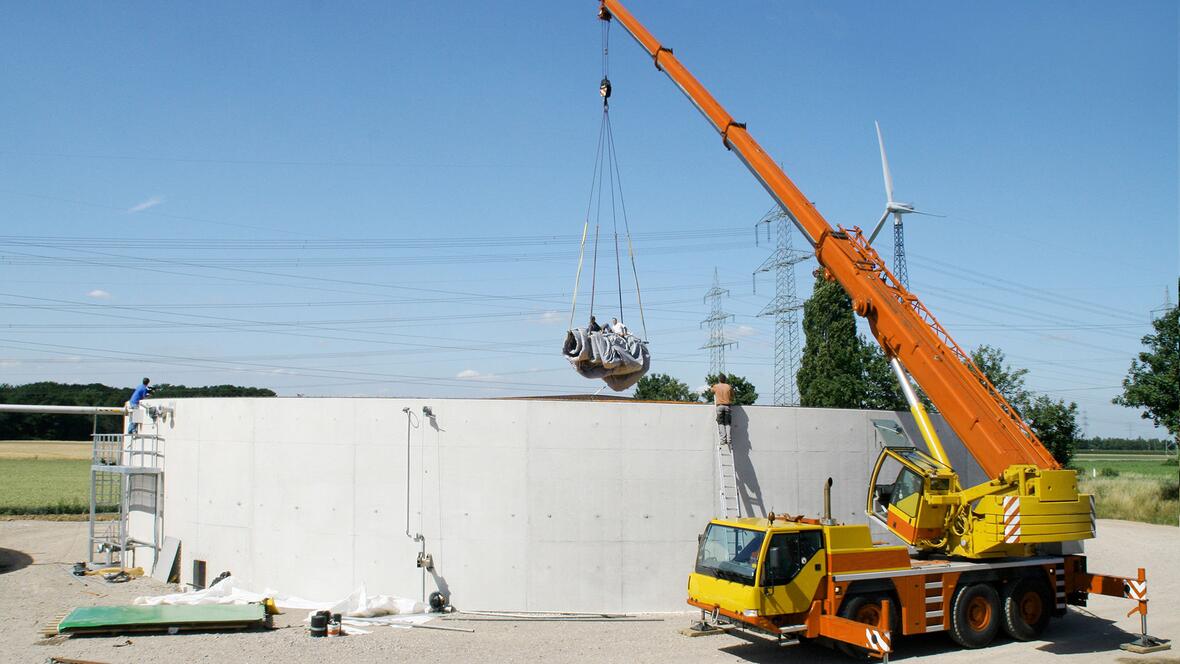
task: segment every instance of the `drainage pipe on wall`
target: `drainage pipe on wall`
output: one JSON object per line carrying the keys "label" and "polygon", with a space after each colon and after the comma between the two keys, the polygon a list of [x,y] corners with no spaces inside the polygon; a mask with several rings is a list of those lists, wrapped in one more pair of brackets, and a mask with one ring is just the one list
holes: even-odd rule
{"label": "drainage pipe on wall", "polygon": [[421,570],[421,602],[426,603],[426,576],[428,564],[427,559],[425,539],[421,533],[412,533],[411,528],[411,431],[414,414],[409,407],[403,407],[402,411],[407,417],[406,452],[406,525],[405,533],[407,537],[420,544],[421,548],[417,560],[417,565]]}

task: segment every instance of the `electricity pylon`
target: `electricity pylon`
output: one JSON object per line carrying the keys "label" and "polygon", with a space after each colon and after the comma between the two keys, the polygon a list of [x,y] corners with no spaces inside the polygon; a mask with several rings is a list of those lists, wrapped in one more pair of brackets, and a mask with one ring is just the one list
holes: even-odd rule
{"label": "electricity pylon", "polygon": [[798,406],[798,393],[796,377],[801,357],[801,324],[799,312],[802,308],[802,303],[797,296],[794,265],[807,260],[811,257],[810,253],[793,249],[792,243],[792,225],[787,215],[776,207],[756,223],[756,238],[758,224],[767,224],[767,233],[769,238],[771,224],[776,224],[776,249],[753,273],[775,271],[775,296],[757,315],[761,317],[773,316],[775,321],[774,366],[774,405]]}
{"label": "electricity pylon", "polygon": [[708,342],[700,348],[709,350],[710,356],[710,375],[716,375],[725,372],[725,356],[727,347],[736,346],[736,342],[729,341],[725,334],[725,324],[727,320],[733,320],[733,315],[723,311],[722,306],[722,299],[730,294],[728,289],[721,288],[718,271],[715,266],[712,288],[705,293],[704,302],[711,302],[711,308],[710,315],[701,322],[702,326],[708,324],[710,332]]}

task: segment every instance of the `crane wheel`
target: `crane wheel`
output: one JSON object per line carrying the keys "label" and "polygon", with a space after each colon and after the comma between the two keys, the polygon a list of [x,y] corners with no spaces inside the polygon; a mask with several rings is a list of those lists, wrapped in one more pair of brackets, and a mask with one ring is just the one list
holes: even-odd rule
{"label": "crane wheel", "polygon": [[960,645],[966,648],[978,648],[988,645],[995,637],[999,629],[1001,620],[1000,599],[998,593],[990,584],[978,583],[964,586],[957,591],[952,601],[952,609],[950,629],[951,638]]}
{"label": "crane wheel", "polygon": [[1045,580],[1033,577],[1023,577],[1009,582],[1004,589],[1002,605],[1003,626],[1006,633],[1016,640],[1025,641],[1037,638],[1046,628],[1050,620],[1053,600]]}
{"label": "crane wheel", "polygon": [[[900,635],[900,607],[896,601],[884,594],[873,593],[867,594],[853,595],[845,599],[841,605],[838,614],[842,618],[874,626],[878,625],[880,619],[882,602],[886,599],[890,599],[890,629],[894,636]],[[866,659],[869,654],[866,648],[860,647],[838,640],[835,647],[845,654],[858,659]]]}

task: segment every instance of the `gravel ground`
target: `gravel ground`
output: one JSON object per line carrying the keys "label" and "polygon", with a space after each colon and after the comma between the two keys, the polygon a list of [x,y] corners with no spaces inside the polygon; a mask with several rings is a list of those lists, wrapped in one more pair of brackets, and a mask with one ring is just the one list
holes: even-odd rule
{"label": "gravel ground", "polygon": [[[75,606],[129,603],[136,596],[168,593],[172,588],[148,578],[113,586],[92,578],[81,580],[68,574],[70,564],[84,556],[87,524],[37,521],[0,522],[0,625],[0,660],[7,662],[46,662],[51,656],[107,662],[259,662],[387,661],[396,660],[460,662],[742,662],[847,662],[851,660],[812,643],[789,649],[731,634],[688,639],[677,632],[689,624],[693,614],[644,615],[631,622],[521,622],[447,618],[430,624],[474,628],[476,633],[455,633],[419,629],[375,628],[371,634],[338,639],[310,639],[302,629],[303,612],[277,617],[274,631],[238,633],[41,639],[40,627]],[[897,640],[895,660],[953,662],[1035,661],[1134,662],[1143,663],[1180,662],[1180,652],[1170,651],[1154,656],[1133,656],[1117,649],[1138,631],[1138,616],[1126,618],[1131,602],[1111,598],[1093,598],[1087,610],[1072,609],[1067,617],[1052,624],[1043,641],[1025,643],[1001,642],[980,651],[960,650],[943,634]],[[1180,566],[1174,557],[1180,546],[1180,528],[1104,520],[1099,522],[1100,539],[1088,543],[1091,570],[1132,573],[1140,565],[1147,566],[1151,598],[1151,633],[1164,639],[1180,636]]]}

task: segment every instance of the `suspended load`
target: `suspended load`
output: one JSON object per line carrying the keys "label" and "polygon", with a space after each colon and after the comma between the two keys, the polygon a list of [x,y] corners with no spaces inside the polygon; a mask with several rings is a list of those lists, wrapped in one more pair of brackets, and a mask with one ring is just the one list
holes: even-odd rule
{"label": "suspended load", "polygon": [[589,332],[585,327],[568,331],[563,352],[579,374],[588,379],[601,379],[613,390],[622,391],[631,387],[650,369],[650,356],[646,343],[633,335],[621,335],[606,331]]}
{"label": "suspended load", "polygon": [[[615,150],[609,112],[609,99],[612,91],[608,73],[608,52],[609,22],[603,21],[603,76],[599,89],[604,104],[589,203],[587,209],[571,306],[570,325],[563,346],[563,354],[581,376],[591,379],[601,379],[614,391],[623,391],[635,385],[650,368],[651,361],[646,339],[647,334],[640,289]],[[614,264],[618,299],[617,317],[614,323],[600,328],[594,319],[600,232],[604,213],[609,215],[613,237]],[[643,337],[636,336],[617,320],[622,318],[624,310],[622,281],[623,265],[620,254],[620,236],[618,223],[620,216],[624,224],[623,233],[635,286],[635,296]],[[574,328],[577,300],[585,258],[592,217],[594,231],[591,257],[589,314],[591,323],[586,328]]]}

